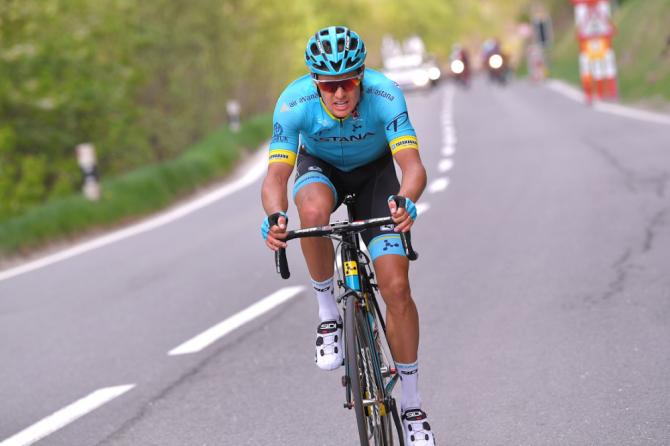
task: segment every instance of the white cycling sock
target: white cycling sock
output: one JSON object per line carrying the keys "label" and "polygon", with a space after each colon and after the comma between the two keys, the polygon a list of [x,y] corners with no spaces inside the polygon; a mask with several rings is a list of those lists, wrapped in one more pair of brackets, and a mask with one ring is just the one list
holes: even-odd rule
{"label": "white cycling sock", "polygon": [[319,317],[321,322],[334,320],[337,321],[341,319],[339,313],[337,305],[335,301],[334,294],[333,279],[332,277],[322,282],[319,282],[312,279],[312,285],[315,292],[319,307]]}
{"label": "white cycling sock", "polygon": [[410,364],[396,363],[396,367],[399,372],[402,384],[401,411],[412,408],[417,409],[421,409],[421,399],[418,390],[418,360]]}

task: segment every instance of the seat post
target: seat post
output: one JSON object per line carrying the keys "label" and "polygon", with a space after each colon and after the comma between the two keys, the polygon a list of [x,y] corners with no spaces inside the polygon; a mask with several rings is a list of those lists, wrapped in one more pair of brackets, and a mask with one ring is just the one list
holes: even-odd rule
{"label": "seat post", "polygon": [[357,194],[353,193],[351,194],[347,194],[344,199],[344,203],[347,207],[348,219],[351,223],[354,219],[354,205],[356,201],[356,195]]}

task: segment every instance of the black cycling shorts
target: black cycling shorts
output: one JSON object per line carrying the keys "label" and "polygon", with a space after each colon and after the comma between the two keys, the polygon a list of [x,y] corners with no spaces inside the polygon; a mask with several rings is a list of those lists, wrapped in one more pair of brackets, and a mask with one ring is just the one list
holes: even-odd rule
{"label": "black cycling shorts", "polygon": [[[398,193],[400,187],[393,160],[390,150],[382,157],[368,164],[347,172],[338,169],[322,160],[311,155],[301,148],[298,155],[296,176],[293,191],[293,200],[300,188],[315,182],[327,185],[333,191],[335,204],[333,212],[340,206],[347,194],[355,193],[357,196],[353,211],[355,220],[362,220],[379,217],[386,217],[390,215],[387,201],[389,196]],[[373,260],[381,255],[392,254],[405,256],[399,234],[394,232],[391,227],[378,227],[368,229],[362,232],[361,236]]]}

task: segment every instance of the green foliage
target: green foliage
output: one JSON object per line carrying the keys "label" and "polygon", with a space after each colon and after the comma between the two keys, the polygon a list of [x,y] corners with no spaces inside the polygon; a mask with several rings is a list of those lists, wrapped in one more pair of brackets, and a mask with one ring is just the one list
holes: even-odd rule
{"label": "green foliage", "polygon": [[[225,127],[220,128],[178,157],[164,162],[140,168],[102,183],[103,196],[99,202],[89,202],[78,194],[53,199],[44,205],[30,209],[22,215],[0,223],[0,255],[20,252],[50,240],[75,235],[94,227],[107,226],[154,211],[189,193],[229,171],[243,152],[256,148],[267,135],[267,130],[271,125],[271,116],[265,114],[245,122],[239,134],[233,134]],[[26,193],[32,193],[33,182],[25,185]]]}

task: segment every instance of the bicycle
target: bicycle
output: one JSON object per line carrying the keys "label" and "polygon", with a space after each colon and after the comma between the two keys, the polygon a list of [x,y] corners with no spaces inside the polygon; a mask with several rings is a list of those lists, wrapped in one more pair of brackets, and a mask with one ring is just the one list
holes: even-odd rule
{"label": "bicycle", "polygon": [[[343,292],[336,302],[343,305],[343,325],[345,353],[344,362],[346,375],[342,377],[342,385],[346,388],[344,407],[355,411],[361,446],[390,446],[394,445],[393,424],[395,426],[400,446],[404,446],[403,429],[392,392],[399,378],[386,338],[386,328],[376,296],[378,287],[374,280],[370,259],[361,249],[358,234],[367,228],[394,225],[391,216],[353,222],[353,204],[356,198],[354,194],[346,195],[344,202],[347,206],[349,221],[338,221],[326,226],[288,231],[285,241],[307,237],[326,237],[340,242],[335,250],[341,253],[337,264],[338,286]],[[282,278],[288,279],[290,275],[285,249],[275,251],[275,265]],[[418,254],[413,250],[409,233],[400,233],[407,257],[411,260],[418,258]],[[276,219],[269,224],[277,224]]]}

